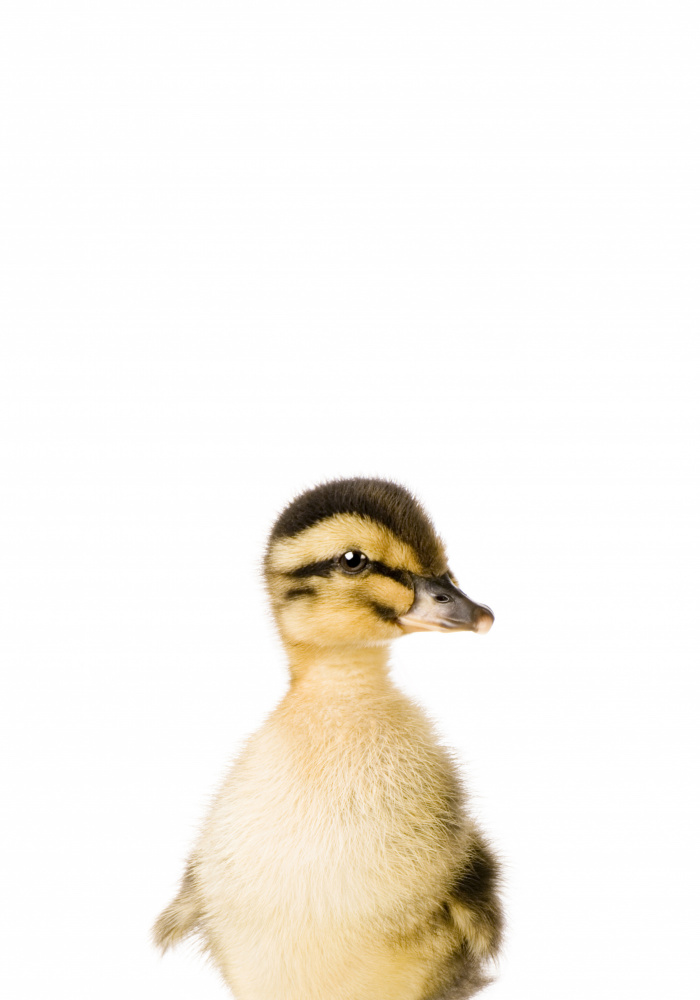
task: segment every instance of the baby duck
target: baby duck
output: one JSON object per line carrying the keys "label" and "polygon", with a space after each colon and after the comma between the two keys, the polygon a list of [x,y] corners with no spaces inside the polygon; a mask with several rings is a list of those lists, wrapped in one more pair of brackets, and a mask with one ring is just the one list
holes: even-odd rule
{"label": "baby duck", "polygon": [[449,753],[440,745],[424,712],[393,685],[388,672],[388,643],[405,633],[423,630],[488,632],[494,620],[490,610],[465,596],[448,567],[443,546],[423,508],[405,488],[387,480],[354,478],[329,482],[301,494],[283,511],[272,529],[263,567],[274,616],[289,659],[291,684],[283,700],[246,744],[219,792],[186,868],[179,894],[157,921],[153,936],[163,950],[195,930],[237,1000],[444,1000],[470,997],[489,981],[483,966],[498,953],[502,924],[498,862],[465,808],[460,782]]}

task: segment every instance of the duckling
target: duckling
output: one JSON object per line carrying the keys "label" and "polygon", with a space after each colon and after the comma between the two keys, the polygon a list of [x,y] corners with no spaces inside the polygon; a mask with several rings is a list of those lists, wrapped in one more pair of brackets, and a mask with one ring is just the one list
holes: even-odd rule
{"label": "duckling", "polygon": [[444,547],[424,509],[407,489],[388,480],[356,478],[330,481],[298,496],[273,524],[263,568],[274,617],[288,657],[291,679],[288,692],[260,729],[249,739],[222,786],[188,862],[179,892],[154,925],[154,939],[163,950],[195,931],[237,1000],[449,1000],[471,997],[488,982],[487,965],[497,954],[502,932],[498,861],[468,811],[453,759],[438,741],[425,713],[395,687],[389,676],[388,645],[403,634],[424,630],[488,632],[495,618],[489,609],[470,600],[460,589],[447,563]]}

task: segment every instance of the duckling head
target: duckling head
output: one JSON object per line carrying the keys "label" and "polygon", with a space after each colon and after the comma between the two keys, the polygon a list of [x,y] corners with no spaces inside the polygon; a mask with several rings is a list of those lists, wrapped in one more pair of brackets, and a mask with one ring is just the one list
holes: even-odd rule
{"label": "duckling head", "polygon": [[493,613],[485,606],[477,604],[459,589],[447,563],[444,547],[425,511],[409,491],[396,483],[379,479],[354,478],[331,481],[300,494],[286,507],[272,528],[265,559],[265,575],[274,615],[284,642],[316,646],[369,646],[383,644],[410,631],[461,631],[487,632],[493,623]]}

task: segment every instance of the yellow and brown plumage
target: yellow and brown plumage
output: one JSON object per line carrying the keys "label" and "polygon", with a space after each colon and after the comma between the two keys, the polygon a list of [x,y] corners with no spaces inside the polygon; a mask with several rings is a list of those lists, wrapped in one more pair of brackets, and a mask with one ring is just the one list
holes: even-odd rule
{"label": "yellow and brown plumage", "polygon": [[179,894],[155,924],[155,939],[163,949],[195,930],[237,1000],[444,1000],[470,997],[488,981],[483,967],[497,953],[501,932],[497,861],[465,809],[462,789],[449,754],[440,746],[424,713],[394,686],[388,674],[388,643],[408,631],[489,631],[493,614],[458,590],[431,522],[413,496],[401,486],[375,478],[332,481],[303,494],[290,504],[273,527],[265,559],[265,574],[273,612],[290,661],[291,685],[283,700],[245,746],[218,795],[187,866]]}

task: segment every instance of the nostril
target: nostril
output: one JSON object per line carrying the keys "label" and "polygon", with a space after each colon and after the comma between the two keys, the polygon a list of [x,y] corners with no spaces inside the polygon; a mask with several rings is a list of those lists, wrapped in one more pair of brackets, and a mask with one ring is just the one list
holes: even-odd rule
{"label": "nostril", "polygon": [[434,600],[440,603],[448,603],[452,602],[452,598],[446,594],[439,594],[434,596]]}

